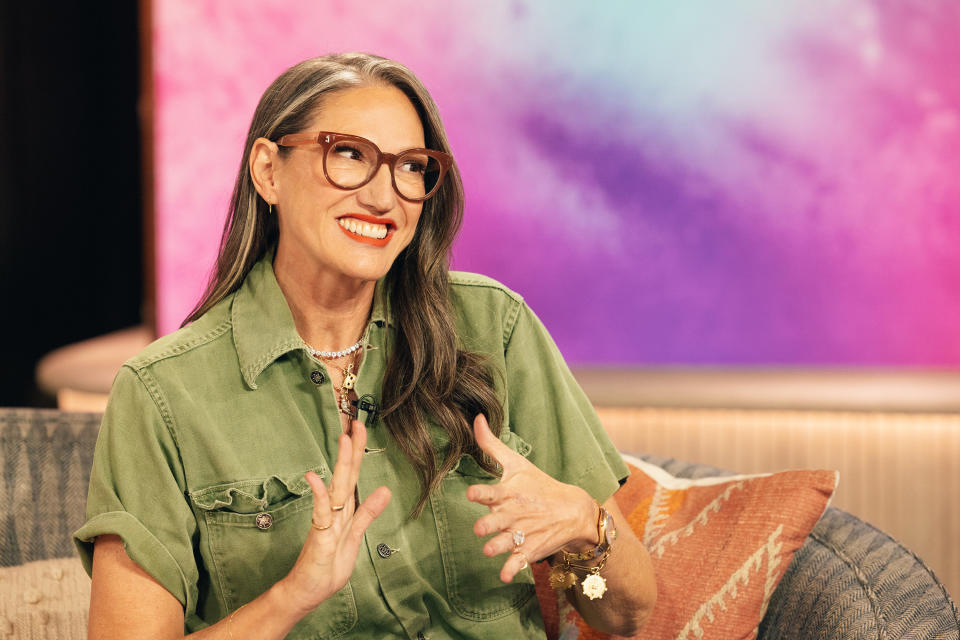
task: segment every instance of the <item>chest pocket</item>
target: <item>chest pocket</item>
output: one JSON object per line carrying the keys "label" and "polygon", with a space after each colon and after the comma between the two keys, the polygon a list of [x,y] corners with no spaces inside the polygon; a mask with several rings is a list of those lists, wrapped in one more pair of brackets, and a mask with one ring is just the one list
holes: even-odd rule
{"label": "chest pocket", "polygon": [[[473,531],[474,522],[489,512],[489,508],[467,500],[466,491],[469,485],[498,482],[499,478],[482,469],[471,456],[465,455],[460,460],[456,468],[447,475],[439,489],[430,495],[431,505],[435,515],[446,582],[447,594],[451,606],[461,617],[479,622],[509,615],[521,608],[535,596],[533,573],[528,569],[520,572],[510,584],[504,584],[498,576],[507,556],[503,554],[488,559],[481,550],[487,538],[478,538]],[[530,445],[511,432],[504,441],[510,448],[526,457],[530,451]]]}
{"label": "chest pocket", "polygon": [[[225,610],[219,617],[254,599],[287,574],[296,560],[309,530],[313,504],[312,492],[302,473],[221,484],[188,494],[201,529],[200,549],[215,593],[219,592]],[[352,588],[349,583],[298,623],[287,637],[294,638],[328,639],[341,637],[357,623],[357,611]],[[313,470],[322,477],[329,477],[329,471],[324,467]]]}

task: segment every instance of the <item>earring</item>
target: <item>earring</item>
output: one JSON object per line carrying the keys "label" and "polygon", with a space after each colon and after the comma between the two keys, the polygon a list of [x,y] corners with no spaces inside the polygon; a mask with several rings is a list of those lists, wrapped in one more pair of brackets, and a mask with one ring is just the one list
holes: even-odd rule
{"label": "earring", "polygon": [[268,203],[269,209],[269,213],[272,217],[273,213],[273,205],[272,203]]}

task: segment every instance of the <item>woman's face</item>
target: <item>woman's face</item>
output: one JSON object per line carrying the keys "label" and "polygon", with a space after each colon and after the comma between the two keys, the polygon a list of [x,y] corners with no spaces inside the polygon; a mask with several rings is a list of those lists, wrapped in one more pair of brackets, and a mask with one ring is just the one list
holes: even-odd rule
{"label": "woman's face", "polygon": [[[308,278],[334,276],[366,281],[378,280],[387,273],[397,256],[412,241],[422,209],[422,203],[407,202],[393,190],[389,165],[382,164],[371,181],[358,189],[344,190],[332,186],[324,177],[321,145],[292,147],[285,157],[277,156],[274,183],[279,221],[279,241],[274,268],[288,271],[285,275]],[[423,127],[416,111],[409,99],[396,87],[375,85],[337,91],[325,97],[316,116],[306,131],[324,131],[356,135],[372,141],[384,152],[393,153],[425,146]],[[385,226],[387,236],[380,239]]]}

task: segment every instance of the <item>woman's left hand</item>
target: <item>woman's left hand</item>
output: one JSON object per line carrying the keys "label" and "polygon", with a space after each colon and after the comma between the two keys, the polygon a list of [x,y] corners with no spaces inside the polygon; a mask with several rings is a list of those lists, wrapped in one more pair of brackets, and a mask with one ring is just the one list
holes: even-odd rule
{"label": "woman's left hand", "polygon": [[[481,414],[474,419],[475,437],[480,448],[502,466],[503,473],[499,483],[471,485],[466,494],[469,500],[490,507],[490,513],[477,520],[473,529],[479,537],[501,532],[485,543],[483,553],[490,557],[512,551],[500,572],[501,581],[508,583],[529,564],[552,555],[564,547],[574,552],[596,546],[598,509],[595,501],[581,488],[555,480],[505,444],[490,430],[485,417]],[[522,537],[522,545],[515,544]]]}

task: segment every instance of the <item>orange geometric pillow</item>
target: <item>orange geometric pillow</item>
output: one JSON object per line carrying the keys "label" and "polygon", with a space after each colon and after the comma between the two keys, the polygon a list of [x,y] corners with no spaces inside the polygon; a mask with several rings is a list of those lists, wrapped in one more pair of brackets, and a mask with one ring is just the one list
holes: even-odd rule
{"label": "orange geometric pillow", "polygon": [[[651,618],[637,639],[754,638],[773,592],[785,572],[796,550],[800,548],[828,505],[837,485],[837,471],[787,471],[782,473],[717,477],[692,480],[674,477],[660,467],[630,456],[624,456],[632,475],[616,495],[617,503],[637,537],[645,544],[651,556],[658,587],[658,600]],[[562,594],[551,589],[547,583],[549,568],[544,562],[533,566],[540,603],[549,638],[588,640],[619,637],[595,631],[584,622]]]}

